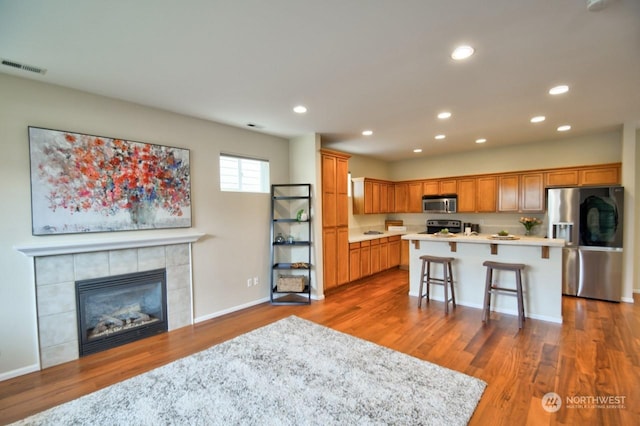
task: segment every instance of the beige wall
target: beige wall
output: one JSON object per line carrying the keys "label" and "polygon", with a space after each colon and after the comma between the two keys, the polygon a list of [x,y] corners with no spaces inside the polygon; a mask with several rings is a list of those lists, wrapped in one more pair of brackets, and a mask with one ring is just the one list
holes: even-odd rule
{"label": "beige wall", "polygon": [[[192,217],[194,229],[208,236],[193,245],[194,264],[193,273],[195,318],[206,318],[268,298],[270,194],[221,193],[219,189],[218,158],[220,151],[256,156],[270,160],[271,182],[289,182],[289,141],[253,132],[59,87],[0,74],[0,147],[0,197],[3,207],[0,212],[0,323],[5,324],[0,329],[0,379],[27,372],[37,364],[37,331],[32,260],[14,250],[13,246],[61,239],[70,240],[96,238],[96,234],[84,235],[32,237],[31,230],[29,153],[27,125],[109,136],[190,149],[192,181]],[[246,278],[260,276],[261,286],[246,288]],[[155,231],[137,231],[146,235]]]}
{"label": "beige wall", "polygon": [[458,176],[476,174],[559,167],[617,162],[621,161],[621,131],[616,131],[599,134],[583,136],[556,141],[551,141],[517,145],[505,147],[492,147],[488,145],[484,145],[467,152],[435,157],[425,156],[410,160],[392,162],[389,167],[390,176],[392,180],[405,180],[449,176]]}

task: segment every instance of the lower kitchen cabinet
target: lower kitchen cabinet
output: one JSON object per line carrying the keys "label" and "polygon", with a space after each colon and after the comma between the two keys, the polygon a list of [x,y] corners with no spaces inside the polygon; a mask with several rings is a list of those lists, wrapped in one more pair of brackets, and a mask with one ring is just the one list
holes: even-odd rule
{"label": "lower kitchen cabinet", "polygon": [[400,265],[401,251],[401,236],[393,236],[389,238],[389,251],[388,249],[389,257],[389,265],[388,263],[389,268],[396,267]]}
{"label": "lower kitchen cabinet", "polygon": [[349,244],[349,281],[353,282],[357,280],[391,268],[400,266],[402,255],[402,241],[400,236],[392,236],[373,239]]}
{"label": "lower kitchen cabinet", "polygon": [[350,272],[349,277],[349,281],[355,281],[361,278],[361,253],[360,242],[354,243],[349,243],[349,270]]}
{"label": "lower kitchen cabinet", "polygon": [[371,274],[379,273],[381,269],[380,266],[380,243],[379,239],[371,240],[370,262],[371,264]]}

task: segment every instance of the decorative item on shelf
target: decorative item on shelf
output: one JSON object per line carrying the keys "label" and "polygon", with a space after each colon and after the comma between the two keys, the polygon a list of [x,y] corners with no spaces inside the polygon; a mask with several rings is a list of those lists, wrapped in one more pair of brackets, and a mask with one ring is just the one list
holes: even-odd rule
{"label": "decorative item on shelf", "polygon": [[293,235],[288,235],[287,238],[287,242],[288,244],[292,244],[294,243],[294,239]]}
{"label": "decorative item on shelf", "polygon": [[542,223],[542,221],[536,218],[530,217],[522,217],[520,218],[520,222],[525,228],[525,235],[530,236],[528,235],[532,235],[532,231],[533,227]]}
{"label": "decorative item on shelf", "polygon": [[297,220],[301,222],[304,222],[308,220],[308,215],[304,209],[300,209],[297,213]]}
{"label": "decorative item on shelf", "polygon": [[277,291],[284,292],[290,291],[297,292],[301,292],[304,290],[306,282],[306,277],[298,275],[279,275],[277,282]]}
{"label": "decorative item on shelf", "polygon": [[278,233],[276,237],[275,238],[275,243],[277,244],[281,244],[285,243],[285,239],[282,233]]}

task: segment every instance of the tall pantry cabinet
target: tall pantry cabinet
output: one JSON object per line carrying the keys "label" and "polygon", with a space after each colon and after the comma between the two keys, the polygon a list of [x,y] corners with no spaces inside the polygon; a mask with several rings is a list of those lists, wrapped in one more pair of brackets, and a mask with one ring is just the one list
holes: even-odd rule
{"label": "tall pantry cabinet", "polygon": [[349,155],[333,151],[321,150],[322,186],[323,267],[324,289],[327,290],[349,282],[349,269],[348,214],[348,163]]}

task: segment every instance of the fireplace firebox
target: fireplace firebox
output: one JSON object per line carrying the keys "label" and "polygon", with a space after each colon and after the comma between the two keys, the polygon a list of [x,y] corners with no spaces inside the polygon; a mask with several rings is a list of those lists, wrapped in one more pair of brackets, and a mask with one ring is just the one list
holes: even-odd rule
{"label": "fireplace firebox", "polygon": [[157,334],[168,330],[167,309],[166,269],[154,270],[100,278],[76,281],[79,346],[79,356],[84,356]]}

